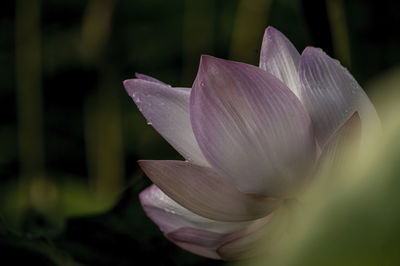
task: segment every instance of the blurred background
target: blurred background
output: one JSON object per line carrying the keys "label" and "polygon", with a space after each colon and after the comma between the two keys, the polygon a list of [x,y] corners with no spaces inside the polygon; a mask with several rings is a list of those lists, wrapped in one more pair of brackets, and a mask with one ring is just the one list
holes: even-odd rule
{"label": "blurred background", "polygon": [[184,0],[172,1],[150,0],[9,0],[0,3],[0,114],[0,250],[17,265],[35,261],[45,265],[132,265],[141,259],[147,259],[146,265],[224,265],[224,262],[208,260],[185,252],[165,240],[158,228],[146,217],[139,204],[137,194],[151,183],[142,173],[135,162],[139,159],[180,159],[179,155],[148,125],[122,86],[122,81],[133,77],[135,72],[150,75],[173,86],[190,87],[195,77],[201,53],[257,65],[263,33],[267,25],[272,25],[285,34],[301,52],[307,45],[320,47],[347,67],[372,99],[376,99],[378,112],[386,112],[389,102],[399,98],[383,99],[382,95],[389,90],[398,95],[400,71],[399,1],[345,0]]}

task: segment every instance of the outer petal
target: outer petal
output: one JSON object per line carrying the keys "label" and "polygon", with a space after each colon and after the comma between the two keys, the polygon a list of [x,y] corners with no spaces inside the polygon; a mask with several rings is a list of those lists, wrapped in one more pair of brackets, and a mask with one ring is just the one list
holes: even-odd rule
{"label": "outer petal", "polygon": [[311,122],[307,113],[297,98],[285,85],[272,75],[254,66],[215,58],[203,55],[191,95],[191,119],[194,133],[201,149],[209,162],[218,173],[229,180],[241,191],[247,193],[257,193],[272,196],[280,196],[290,194],[308,173],[314,160],[315,150]]}
{"label": "outer petal", "polygon": [[251,222],[220,222],[199,216],[186,209],[171,199],[166,195],[156,186],[152,185],[140,193],[140,200],[143,207],[148,216],[156,223],[165,234],[167,238],[182,248],[199,255],[215,259],[220,259],[220,256],[216,253],[217,246],[224,242],[224,239],[232,233],[242,229],[251,224]]}
{"label": "outer petal", "polygon": [[270,26],[269,25],[264,34],[260,56],[260,68],[261,68],[272,74],[279,79],[299,97],[300,95],[300,82],[298,74],[298,69],[300,61],[300,55],[294,46],[281,32]]}
{"label": "outer petal", "polygon": [[222,234],[229,233],[240,229],[250,224],[249,222],[222,222],[209,219],[198,215],[186,209],[174,201],[161,191],[156,185],[152,185],[140,193],[140,201],[147,215],[157,224],[164,233],[168,233],[181,228],[186,227],[196,228]]}
{"label": "outer petal", "polygon": [[156,81],[149,81],[149,77],[139,74],[140,79],[132,79],[124,81],[124,85],[127,91],[148,121],[172,146],[188,160],[201,165],[208,165],[208,164],[199,148],[192,131],[189,114],[189,103],[190,91],[182,89],[174,88]]}
{"label": "outer petal", "polygon": [[210,168],[198,166],[187,162],[179,161],[139,161],[141,168],[152,181],[165,193],[177,202],[186,208],[202,216],[221,221],[243,221],[256,219],[267,215],[279,205],[280,201],[267,197],[257,197],[240,192],[231,184]]}
{"label": "outer petal", "polygon": [[302,53],[299,73],[302,87],[301,96],[302,100],[312,119],[315,133],[318,140],[322,147],[339,126],[343,124],[354,112],[358,112],[362,122],[362,134],[377,130],[380,126],[379,119],[373,106],[365,93],[348,71],[340,65],[338,61],[331,58],[320,49],[311,47],[307,47]]}

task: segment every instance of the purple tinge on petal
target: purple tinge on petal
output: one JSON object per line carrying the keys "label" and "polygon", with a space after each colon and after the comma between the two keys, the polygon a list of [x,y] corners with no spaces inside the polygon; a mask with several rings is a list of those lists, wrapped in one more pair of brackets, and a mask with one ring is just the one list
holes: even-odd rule
{"label": "purple tinge on petal", "polygon": [[188,210],[177,203],[160,190],[156,185],[152,185],[139,194],[141,204],[146,213],[160,228],[164,233],[168,233],[183,227],[188,227],[201,229],[223,234],[237,231],[250,224],[249,222],[222,222],[209,219],[198,215]]}
{"label": "purple tinge on petal", "polygon": [[288,196],[306,178],[314,162],[315,152],[315,146],[311,122],[307,112],[294,94],[278,79],[261,69],[250,65],[219,59],[208,56],[202,56],[198,73],[192,89],[190,105],[190,113],[194,134],[204,155],[217,172],[231,182],[242,192],[261,194],[271,196]]}
{"label": "purple tinge on petal", "polygon": [[138,73],[135,73],[136,78],[143,80],[144,80],[157,83],[168,86],[167,84],[157,79],[147,75]]}
{"label": "purple tinge on petal", "polygon": [[279,206],[281,201],[267,197],[257,197],[240,192],[231,184],[226,180],[218,175],[213,169],[194,165],[188,162],[180,161],[139,161],[139,164],[148,177],[166,194],[184,207],[202,216],[212,219],[222,221],[243,221],[256,219],[265,216]]}
{"label": "purple tinge on petal", "polygon": [[356,81],[346,69],[340,65],[338,61],[331,58],[319,48],[308,47],[302,52],[299,72],[301,83],[301,98],[313,121],[314,131],[319,144],[323,147],[327,141],[337,129],[341,125],[355,112],[359,113],[362,123],[362,135],[379,130],[380,126],[380,122],[374,107],[365,93]]}
{"label": "purple tinge on petal", "polygon": [[189,107],[190,91],[183,89],[173,88],[160,82],[149,81],[149,77],[139,74],[140,79],[132,79],[124,81],[124,85],[127,92],[132,98],[142,113],[148,121],[174,148],[188,160],[201,165],[208,165],[208,164],[201,151],[193,134],[192,127],[190,121]]}
{"label": "purple tinge on petal", "polygon": [[298,74],[298,69],[300,61],[300,55],[294,46],[282,33],[273,27],[269,26],[265,31],[261,49],[259,66],[279,79],[299,97],[300,95],[300,82]]}

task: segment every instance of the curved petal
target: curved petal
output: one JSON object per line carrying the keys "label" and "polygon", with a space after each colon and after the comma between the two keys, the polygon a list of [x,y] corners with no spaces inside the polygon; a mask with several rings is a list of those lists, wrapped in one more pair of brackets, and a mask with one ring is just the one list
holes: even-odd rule
{"label": "curved petal", "polygon": [[282,33],[273,27],[269,26],[265,31],[261,49],[259,66],[279,79],[299,97],[300,95],[300,82],[298,74],[298,69],[300,61],[300,55],[294,46]]}
{"label": "curved petal", "polygon": [[267,197],[257,197],[240,192],[231,184],[210,168],[198,166],[187,162],[179,161],[139,161],[139,164],[148,177],[166,194],[184,207],[202,216],[212,219],[222,221],[243,221],[256,219],[265,216],[274,210],[281,203],[278,200]]}
{"label": "curved petal", "polygon": [[302,87],[301,90],[301,98],[312,119],[314,128],[315,136],[322,147],[339,126],[343,124],[354,112],[358,112],[362,122],[362,135],[371,132],[376,132],[380,127],[380,122],[374,107],[365,93],[356,81],[346,69],[340,65],[338,61],[331,58],[319,48],[308,47],[302,52],[299,73]]}
{"label": "curved petal", "polygon": [[192,125],[195,136],[203,153],[209,162],[218,173],[229,180],[242,192],[261,194],[271,196],[284,196],[292,193],[296,187],[308,174],[313,164],[315,157],[315,146],[310,118],[298,99],[285,85],[272,75],[257,67],[245,64],[215,58],[208,56],[202,56],[198,73],[192,89],[190,107]]}
{"label": "curved petal", "polygon": [[161,191],[156,185],[152,185],[140,193],[139,197],[142,205],[146,213],[160,228],[165,234],[184,227],[196,228],[222,234],[233,232],[238,230],[250,224],[249,222],[222,222],[209,219],[198,215],[186,209],[174,201]]}
{"label": "curved petal", "polygon": [[130,95],[142,113],[148,121],[174,148],[188,160],[201,165],[208,165],[194,137],[190,121],[189,112],[189,103],[190,91],[171,87],[160,82],[153,81],[149,81],[148,78],[142,80],[143,76],[139,74],[141,79],[132,79],[124,81],[124,85],[128,94]]}

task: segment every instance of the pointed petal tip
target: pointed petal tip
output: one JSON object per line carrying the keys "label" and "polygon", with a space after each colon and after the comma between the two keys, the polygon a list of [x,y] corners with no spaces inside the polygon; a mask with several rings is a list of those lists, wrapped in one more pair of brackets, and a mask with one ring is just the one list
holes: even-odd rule
{"label": "pointed petal tip", "polygon": [[147,172],[150,170],[151,170],[151,166],[153,165],[157,165],[157,161],[155,160],[138,160],[137,162],[139,166],[146,175],[149,176],[150,173]]}
{"label": "pointed petal tip", "polygon": [[202,54],[200,58],[200,62],[202,62],[204,60],[216,59],[216,57],[210,55],[204,54]]}
{"label": "pointed petal tip", "polygon": [[340,62],[337,60],[330,57],[323,49],[316,47],[311,46],[307,46],[303,51],[301,55],[301,60],[300,64],[304,66],[306,63],[306,65],[311,64],[316,60],[318,60],[320,59],[332,61],[338,63],[340,66]]}
{"label": "pointed petal tip", "polygon": [[138,196],[139,198],[139,200],[142,206],[145,207],[147,204],[148,206],[147,202],[149,198],[148,195],[153,192],[152,191],[154,186],[155,185],[152,185],[148,187],[141,191]]}
{"label": "pointed petal tip", "polygon": [[217,64],[217,63],[225,61],[226,60],[222,59],[213,56],[207,55],[201,55],[199,69],[199,71],[203,70],[207,70],[210,65],[213,64]]}
{"label": "pointed petal tip", "polygon": [[264,36],[270,36],[274,34],[282,34],[281,32],[274,27],[272,26],[268,26],[265,31]]}
{"label": "pointed petal tip", "polygon": [[146,165],[146,161],[148,160],[138,160],[137,162],[140,167],[145,166]]}
{"label": "pointed petal tip", "polygon": [[266,31],[271,31],[269,32],[276,31],[278,30],[274,27],[270,25],[266,28]]}
{"label": "pointed petal tip", "polygon": [[[215,57],[208,55],[201,55],[200,63],[199,66],[196,78],[193,85],[193,88],[197,88],[199,89],[204,86],[204,83],[207,78],[205,77],[210,75],[213,76],[219,76],[219,72],[223,65],[229,64],[231,61]],[[193,94],[197,93],[194,89]]]}
{"label": "pointed petal tip", "polygon": [[307,46],[303,51],[301,55],[303,59],[305,57],[322,56],[326,57],[328,56],[324,50],[322,48],[310,46]]}
{"label": "pointed petal tip", "polygon": [[132,83],[133,79],[128,79],[123,81],[123,85],[127,94],[130,96],[132,95],[132,91],[134,88],[131,83]]}
{"label": "pointed petal tip", "polygon": [[264,41],[266,40],[276,42],[281,42],[282,40],[285,42],[290,42],[284,34],[273,26],[268,26],[265,31],[263,36]]}

